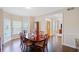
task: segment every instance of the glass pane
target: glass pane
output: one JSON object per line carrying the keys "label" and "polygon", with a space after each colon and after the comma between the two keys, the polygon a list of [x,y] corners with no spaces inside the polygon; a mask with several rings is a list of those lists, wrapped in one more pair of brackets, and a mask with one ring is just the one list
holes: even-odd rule
{"label": "glass pane", "polygon": [[4,30],[4,43],[10,40],[11,40],[11,23],[9,18],[8,17],[4,17],[4,28],[3,26]]}
{"label": "glass pane", "polygon": [[24,17],[23,22],[23,30],[24,30],[28,31],[29,23],[29,19],[26,17]]}
{"label": "glass pane", "polygon": [[21,31],[21,21],[16,21],[14,20],[12,25],[13,29],[13,34],[19,34]]}

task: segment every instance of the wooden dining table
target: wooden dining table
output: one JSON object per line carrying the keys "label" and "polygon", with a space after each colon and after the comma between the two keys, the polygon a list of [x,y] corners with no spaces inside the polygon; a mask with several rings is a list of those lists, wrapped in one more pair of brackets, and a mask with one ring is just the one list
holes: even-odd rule
{"label": "wooden dining table", "polygon": [[44,37],[41,37],[40,40],[38,40],[34,37],[35,38],[30,38],[32,37],[28,38],[27,35],[25,38],[26,46],[29,46],[31,50],[32,51],[36,52],[35,51],[41,52],[41,48],[43,48],[45,40]]}

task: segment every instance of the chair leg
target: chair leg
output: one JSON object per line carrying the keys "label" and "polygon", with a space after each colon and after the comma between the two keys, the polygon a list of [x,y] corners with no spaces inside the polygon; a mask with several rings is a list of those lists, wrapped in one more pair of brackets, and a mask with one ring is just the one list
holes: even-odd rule
{"label": "chair leg", "polygon": [[29,52],[29,47],[27,45],[26,50],[26,52]]}
{"label": "chair leg", "polygon": [[23,50],[23,45],[21,41],[20,46],[22,52]]}
{"label": "chair leg", "polygon": [[28,52],[28,45],[27,47],[24,43],[23,52]]}
{"label": "chair leg", "polygon": [[43,52],[48,52],[48,48],[47,45],[43,47]]}
{"label": "chair leg", "polygon": [[25,52],[25,47],[23,43],[24,42],[21,42],[20,47],[22,52]]}
{"label": "chair leg", "polygon": [[24,45],[24,51],[27,52],[28,52],[28,46]]}
{"label": "chair leg", "polygon": [[48,51],[48,47],[46,45],[45,50],[47,53]]}
{"label": "chair leg", "polygon": [[48,53],[48,47],[46,45],[46,50]]}
{"label": "chair leg", "polygon": [[41,48],[41,52],[45,52],[45,48]]}

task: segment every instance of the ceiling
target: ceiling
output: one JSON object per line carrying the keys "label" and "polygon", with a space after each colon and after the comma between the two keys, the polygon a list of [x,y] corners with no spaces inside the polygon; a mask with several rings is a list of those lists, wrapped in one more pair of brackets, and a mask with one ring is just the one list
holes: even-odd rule
{"label": "ceiling", "polygon": [[53,13],[60,10],[65,9],[62,7],[34,7],[30,8],[20,7],[3,7],[2,9],[7,12],[15,15],[28,16],[37,16],[44,15],[49,13]]}

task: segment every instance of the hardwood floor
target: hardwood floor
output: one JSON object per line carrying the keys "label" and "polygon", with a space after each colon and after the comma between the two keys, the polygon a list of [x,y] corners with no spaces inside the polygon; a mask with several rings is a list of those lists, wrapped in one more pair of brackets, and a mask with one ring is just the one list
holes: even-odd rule
{"label": "hardwood floor", "polygon": [[20,40],[18,39],[16,40],[14,40],[7,43],[3,46],[3,52],[21,52],[20,45]]}
{"label": "hardwood floor", "polygon": [[[61,52],[62,50],[61,39],[56,37],[51,37],[48,42],[48,52]],[[18,39],[11,41],[7,43],[3,46],[4,50],[3,48],[3,52],[21,52],[20,45],[20,40]]]}

